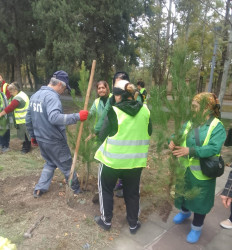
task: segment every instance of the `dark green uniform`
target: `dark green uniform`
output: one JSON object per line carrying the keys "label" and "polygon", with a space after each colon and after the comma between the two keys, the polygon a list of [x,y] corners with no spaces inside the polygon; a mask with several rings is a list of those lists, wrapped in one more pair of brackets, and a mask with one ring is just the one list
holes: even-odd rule
{"label": "dark green uniform", "polygon": [[[184,199],[184,197],[177,198],[175,201],[175,206],[180,209],[183,207],[193,212],[200,214],[205,214],[210,211],[214,204],[216,178],[205,180],[200,180],[195,177],[192,173],[189,167],[188,167],[185,174],[185,190],[190,190],[195,187],[199,188],[200,192],[195,198],[191,199]],[[226,133],[224,127],[222,123],[218,123],[212,132],[208,144],[204,146],[196,146],[196,142],[195,138],[194,129],[189,131],[186,140],[186,146],[189,147],[190,151],[189,157],[200,158],[209,157],[220,153],[223,144],[226,138]],[[206,123],[199,128],[199,135],[200,145],[202,145],[205,139],[211,122],[212,122],[213,118],[210,118]]]}

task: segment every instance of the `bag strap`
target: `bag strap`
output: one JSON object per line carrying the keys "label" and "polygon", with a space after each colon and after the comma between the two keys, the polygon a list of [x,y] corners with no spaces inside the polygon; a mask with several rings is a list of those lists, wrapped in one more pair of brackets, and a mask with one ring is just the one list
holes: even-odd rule
{"label": "bag strap", "polygon": [[195,135],[196,145],[198,146],[202,146],[200,145],[199,134],[199,127],[198,127],[194,129]]}

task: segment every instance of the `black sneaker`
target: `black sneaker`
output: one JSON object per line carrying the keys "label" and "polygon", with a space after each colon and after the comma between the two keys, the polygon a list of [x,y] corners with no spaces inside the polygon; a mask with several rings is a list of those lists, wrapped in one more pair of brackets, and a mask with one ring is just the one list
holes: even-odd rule
{"label": "black sneaker", "polygon": [[21,152],[21,154],[26,154],[30,152],[30,149],[22,149]]}
{"label": "black sneaker", "polygon": [[107,224],[102,220],[100,216],[95,216],[95,218],[94,219],[97,224],[102,228],[107,231],[109,231],[111,227],[111,223],[107,223]]}
{"label": "black sneaker", "polygon": [[134,228],[130,227],[130,233],[132,234],[136,234],[136,233],[141,226],[141,224],[138,220],[136,227],[132,227]]}

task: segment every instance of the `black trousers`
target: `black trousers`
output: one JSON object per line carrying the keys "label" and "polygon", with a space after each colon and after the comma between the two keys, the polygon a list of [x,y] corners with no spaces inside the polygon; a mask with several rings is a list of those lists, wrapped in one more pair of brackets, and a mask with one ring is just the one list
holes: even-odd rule
{"label": "black trousers", "polygon": [[127,220],[131,229],[137,226],[138,219],[139,213],[139,204],[140,196],[139,192],[140,180],[142,168],[129,169],[114,169],[106,166],[102,164],[100,164],[98,176],[98,180],[99,196],[100,206],[101,218],[105,223],[110,225],[113,215],[113,196],[114,194],[113,190],[119,177],[122,181],[123,185],[123,193],[126,206],[127,216]]}
{"label": "black trousers", "polygon": [[21,151],[26,153],[30,151],[31,147],[31,142],[28,138],[26,134],[25,135],[25,141],[23,141],[22,148],[22,150]]}
{"label": "black trousers", "polygon": [[[199,227],[203,225],[205,217],[206,217],[206,214],[202,214],[194,213],[193,222],[191,223],[195,226]],[[185,212],[188,212],[189,210],[183,207],[182,206],[182,210]]]}

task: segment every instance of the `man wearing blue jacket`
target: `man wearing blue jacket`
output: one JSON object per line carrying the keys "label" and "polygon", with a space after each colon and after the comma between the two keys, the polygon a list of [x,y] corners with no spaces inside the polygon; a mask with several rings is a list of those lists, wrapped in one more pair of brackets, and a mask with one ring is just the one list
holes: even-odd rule
{"label": "man wearing blue jacket", "polygon": [[[46,162],[42,171],[39,181],[36,185],[34,191],[34,197],[38,198],[44,193],[48,191],[54,172],[57,167],[62,171],[67,182],[68,180],[72,163],[71,153],[67,143],[67,139],[65,129],[66,125],[74,124],[78,121],[85,121],[88,116],[88,110],[82,110],[78,113],[68,114],[63,114],[62,103],[61,105],[60,96],[66,89],[70,90],[68,74],[64,71],[61,70],[54,73],[52,78],[47,86],[43,86],[30,98],[30,102],[26,118],[26,125],[31,138],[32,145],[38,143],[42,157],[44,158]],[[75,194],[79,194],[81,191],[78,179],[76,173],[74,172],[71,189],[72,188]]]}

